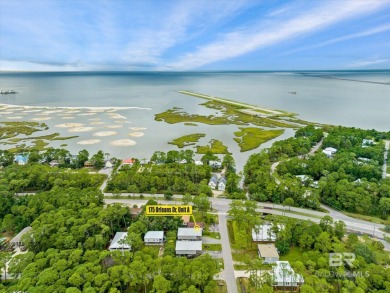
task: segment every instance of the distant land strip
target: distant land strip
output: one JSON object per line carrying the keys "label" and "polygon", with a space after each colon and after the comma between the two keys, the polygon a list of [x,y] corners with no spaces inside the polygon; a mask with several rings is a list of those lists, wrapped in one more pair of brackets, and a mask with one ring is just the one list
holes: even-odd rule
{"label": "distant land strip", "polygon": [[365,83],[379,84],[384,85],[390,85],[390,81],[388,82],[371,81],[363,80],[352,79],[344,78],[337,77],[329,75],[318,75],[306,74],[302,73],[302,75],[312,77],[322,78],[327,79],[335,79],[340,80],[351,81]]}

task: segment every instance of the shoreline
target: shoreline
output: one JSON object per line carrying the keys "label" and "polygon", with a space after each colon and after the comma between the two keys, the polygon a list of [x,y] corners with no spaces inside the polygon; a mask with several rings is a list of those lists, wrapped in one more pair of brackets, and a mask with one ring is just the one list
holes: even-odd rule
{"label": "shoreline", "polygon": [[83,109],[92,110],[126,110],[131,109],[148,110],[152,110],[151,108],[143,107],[103,107],[95,106],[97,107],[91,106],[80,106],[76,107],[72,106],[37,106],[17,105],[1,103],[0,102],[0,106],[2,106],[8,108],[14,108],[35,109],[50,109],[79,110]]}

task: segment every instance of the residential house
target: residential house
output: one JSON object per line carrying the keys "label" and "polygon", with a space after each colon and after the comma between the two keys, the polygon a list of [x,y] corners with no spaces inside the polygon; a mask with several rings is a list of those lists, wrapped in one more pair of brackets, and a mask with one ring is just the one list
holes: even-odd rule
{"label": "residential house", "polygon": [[183,226],[187,227],[190,220],[190,215],[184,215],[181,217],[183,221]]}
{"label": "residential house", "polygon": [[178,163],[181,164],[187,164],[187,160],[185,159],[180,160]]}
{"label": "residential house", "polygon": [[142,213],[142,208],[130,208],[130,214],[132,219],[133,217],[133,219],[137,217],[138,215]]}
{"label": "residential house", "polygon": [[362,143],[362,147],[366,147],[370,146],[374,144],[374,141],[370,139],[363,139]]}
{"label": "residential house", "polygon": [[[252,237],[253,241],[260,242],[274,242],[276,239],[276,235],[272,230],[272,224],[270,223],[265,223],[261,225],[258,225],[252,229]],[[279,224],[277,225],[279,229],[283,229],[283,225]]]}
{"label": "residential house", "polygon": [[193,256],[201,254],[202,250],[202,241],[176,241],[176,245],[175,249],[176,255],[182,255]]}
{"label": "residential house", "polygon": [[325,148],[322,152],[327,155],[328,158],[331,158],[333,155],[334,154],[337,152],[337,149],[330,147],[326,147],[328,148]]}
{"label": "residential house", "polygon": [[48,164],[52,167],[54,167],[59,166],[59,162],[57,160],[53,160]]}
{"label": "residential house", "polygon": [[302,275],[295,273],[288,261],[277,261],[275,266],[273,266],[271,274],[273,278],[273,285],[274,289],[279,290],[284,290],[295,291],[299,289],[299,288],[304,282]]}
{"label": "residential house", "polygon": [[23,165],[27,164],[28,160],[28,155],[16,155],[14,161],[15,159],[15,162],[19,165]]}
{"label": "residential house", "polygon": [[217,189],[220,191],[225,191],[226,188],[226,184],[227,182],[225,177],[221,177],[218,181]]}
{"label": "residential house", "polygon": [[84,162],[84,167],[91,168],[89,167],[93,167],[93,163],[91,161],[88,161]]}
{"label": "residential house", "polygon": [[220,169],[222,167],[222,163],[219,161],[209,161],[209,166],[215,169]]}
{"label": "residential house", "polygon": [[135,159],[130,158],[128,159],[124,159],[122,162],[123,165],[131,166],[135,163]]}
{"label": "residential house", "polygon": [[32,230],[32,227],[28,226],[29,227],[26,227],[17,234],[10,242],[11,245],[16,248],[17,247],[23,247],[24,245],[23,241],[22,240],[22,236],[23,236]]}
{"label": "residential house", "polygon": [[109,160],[105,162],[105,168],[107,169],[108,168],[112,168],[113,166],[113,165]]}
{"label": "residential house", "polygon": [[201,161],[195,161],[195,165],[200,166],[204,165],[203,164],[203,162]]}
{"label": "residential house", "polygon": [[114,237],[108,249],[108,250],[113,251],[117,250],[126,251],[124,250],[129,251],[131,250],[131,246],[129,244],[125,243],[124,242],[126,238],[128,233],[126,232],[117,232]]}
{"label": "residential house", "polygon": [[266,264],[277,263],[275,262],[279,261],[279,255],[277,250],[274,244],[258,244],[258,251],[259,257],[263,259],[263,263]]}
{"label": "residential house", "polygon": [[208,185],[211,189],[215,189],[218,185],[218,179],[217,175],[213,175],[210,179]]}
{"label": "residential house", "polygon": [[194,241],[201,240],[202,238],[202,229],[198,228],[178,228],[178,232],[177,237],[178,240],[187,240]]}
{"label": "residential house", "polygon": [[149,231],[145,234],[144,238],[144,242],[146,245],[161,244],[164,242],[164,232],[162,231]]}

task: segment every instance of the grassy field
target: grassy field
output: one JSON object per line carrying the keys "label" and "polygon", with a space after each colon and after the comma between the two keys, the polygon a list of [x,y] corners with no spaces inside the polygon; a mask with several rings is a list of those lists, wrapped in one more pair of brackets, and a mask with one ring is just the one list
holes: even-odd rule
{"label": "grassy field", "polygon": [[195,143],[199,141],[200,138],[205,137],[205,134],[201,133],[195,133],[193,134],[185,135],[181,137],[175,139],[170,142],[167,143],[172,144],[178,146],[176,147],[182,148],[186,146],[194,145]]}
{"label": "grassy field", "polygon": [[208,251],[222,251],[222,245],[220,244],[202,244],[202,249]]}
{"label": "grassy field", "polygon": [[188,122],[184,123],[184,125],[189,126],[199,126],[195,123]]}
{"label": "grassy field", "polygon": [[205,154],[209,151],[214,154],[229,154],[228,149],[221,141],[213,139],[213,140],[210,141],[210,145],[204,146],[197,146],[197,150],[196,153],[201,154]]}
{"label": "grassy field", "polygon": [[221,233],[217,232],[204,231],[203,234],[203,236],[208,237],[215,239],[220,239],[220,234]]}
{"label": "grassy field", "polygon": [[241,149],[241,152],[243,152],[258,148],[261,144],[266,142],[279,136],[285,132],[282,129],[278,130],[264,130],[260,128],[253,127],[249,127],[245,128],[240,126],[240,131],[234,132],[235,136],[234,140],[238,143]]}
{"label": "grassy field", "polygon": [[23,121],[25,122],[0,122],[0,139],[7,139],[15,137],[19,135],[24,135],[29,136],[38,131],[47,130],[48,126],[44,123],[33,122],[29,122]]}

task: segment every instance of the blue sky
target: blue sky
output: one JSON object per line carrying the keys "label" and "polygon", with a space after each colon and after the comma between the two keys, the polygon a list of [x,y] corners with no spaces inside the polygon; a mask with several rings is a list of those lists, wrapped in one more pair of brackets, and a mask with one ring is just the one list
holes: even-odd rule
{"label": "blue sky", "polygon": [[0,70],[35,70],[39,71],[62,70],[168,70],[172,71],[189,70],[289,70],[362,69],[390,69],[390,0],[237,0],[178,0],[129,0],[125,1],[73,0],[0,0]]}

